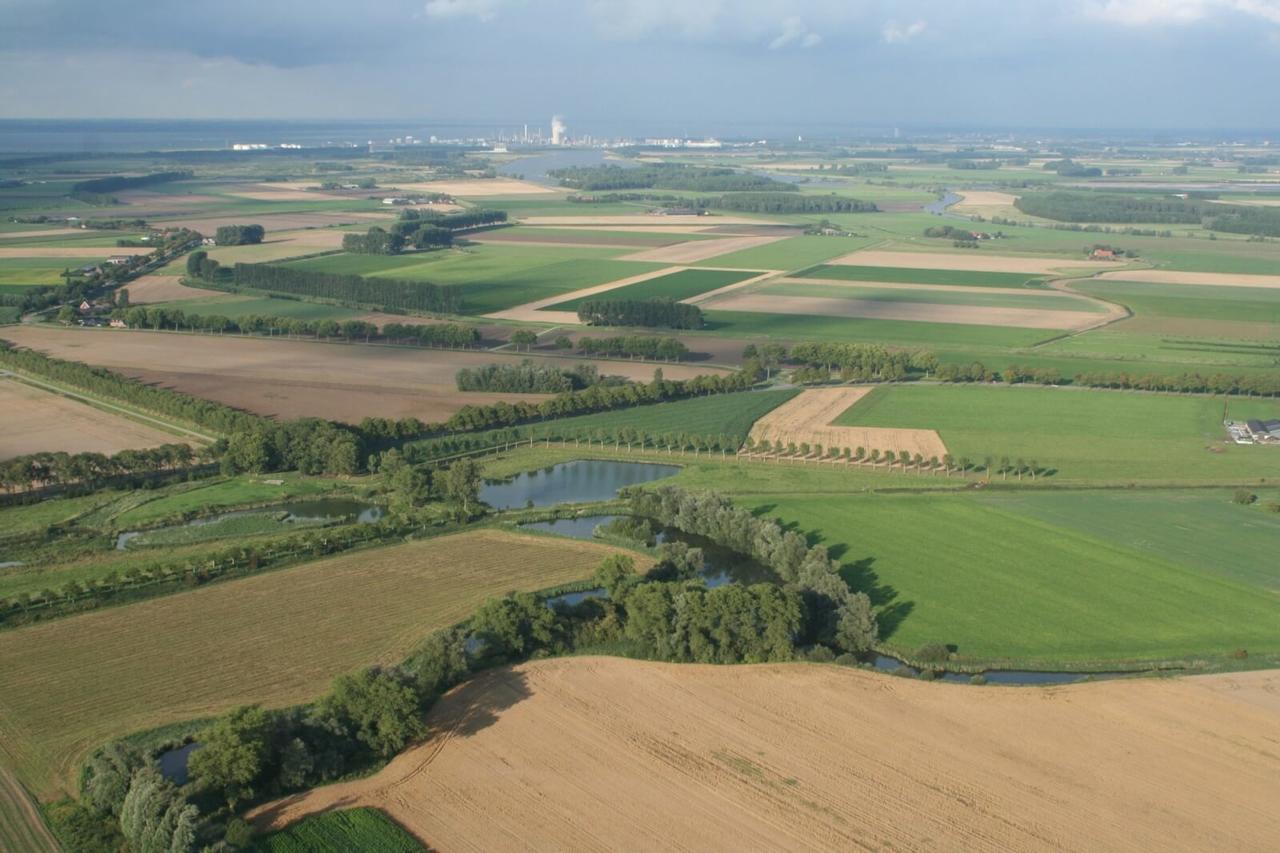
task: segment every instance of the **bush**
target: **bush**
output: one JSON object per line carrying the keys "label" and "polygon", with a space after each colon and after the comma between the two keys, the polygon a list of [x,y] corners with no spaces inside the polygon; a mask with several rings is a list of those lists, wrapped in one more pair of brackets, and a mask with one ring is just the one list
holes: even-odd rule
{"label": "bush", "polygon": [[1232,498],[1233,502],[1239,505],[1251,505],[1257,501],[1257,495],[1244,488],[1240,488],[1235,491]]}
{"label": "bush", "polygon": [[835,657],[834,661],[837,665],[854,667],[859,666],[861,662],[856,655],[849,653],[843,653]]}
{"label": "bush", "polygon": [[916,660],[923,662],[937,663],[947,661],[950,656],[950,650],[946,645],[937,643],[931,643],[921,647],[915,652],[914,656]]}
{"label": "bush", "polygon": [[988,679],[981,672],[970,677],[969,683],[972,685],[985,685],[988,683]]}
{"label": "bush", "polygon": [[815,645],[806,653],[806,659],[811,662],[820,663],[831,663],[835,661],[836,657],[833,651],[829,648],[823,645]]}

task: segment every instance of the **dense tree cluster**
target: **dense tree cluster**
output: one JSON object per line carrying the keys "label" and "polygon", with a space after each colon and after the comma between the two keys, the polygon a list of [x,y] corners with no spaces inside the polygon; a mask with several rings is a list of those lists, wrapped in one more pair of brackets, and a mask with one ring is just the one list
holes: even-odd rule
{"label": "dense tree cluster", "polygon": [[581,354],[615,357],[641,358],[655,360],[679,361],[688,355],[689,349],[683,342],[676,338],[670,337],[661,338],[653,336],[621,336],[604,338],[584,337],[579,338],[574,345]]}
{"label": "dense tree cluster", "polygon": [[1068,157],[1064,159],[1049,161],[1044,164],[1042,168],[1046,171],[1052,171],[1063,177],[1080,178],[1094,178],[1101,177],[1103,173],[1100,167],[1090,167],[1076,162]]}
{"label": "dense tree cluster", "polygon": [[53,485],[86,484],[92,487],[98,483],[118,478],[186,468],[195,460],[196,454],[188,444],[167,444],[152,448],[121,451],[112,456],[91,452],[71,454],[64,452],[43,452],[21,456],[0,463],[0,486],[9,492],[30,487],[45,487]]}
{"label": "dense tree cluster", "polygon": [[71,187],[71,197],[89,204],[106,205],[118,202],[111,194],[117,192],[132,189],[136,189],[152,185],[191,178],[194,174],[189,171],[166,171],[137,176],[109,176],[77,182]]}
{"label": "dense tree cluster", "polygon": [[637,189],[655,189],[700,192],[733,192],[759,190],[783,192],[796,192],[795,185],[757,174],[740,172],[731,168],[690,166],[682,164],[647,164],[628,168],[612,165],[566,168],[548,172],[551,176],[557,178],[563,186],[583,191],[603,191]]}
{"label": "dense tree cluster", "polygon": [[501,363],[484,365],[480,367],[459,369],[455,377],[458,391],[481,391],[511,393],[544,393],[557,394],[581,389],[595,384],[601,380],[597,369],[593,364],[584,363],[568,369],[552,364],[539,364],[527,358],[519,364]]}
{"label": "dense tree cluster", "polygon": [[873,202],[832,194],[828,195],[770,192],[744,192],[703,200],[704,206],[725,210],[766,213],[837,213],[875,212],[879,209]]}
{"label": "dense tree cluster", "polygon": [[421,311],[439,313],[459,313],[461,297],[459,288],[422,282],[402,281],[387,278],[327,273],[275,265],[238,263],[235,267],[235,282],[237,286],[296,295],[316,297],[400,311]]}
{"label": "dense tree cluster", "polygon": [[354,474],[362,469],[365,457],[359,436],[351,430],[318,418],[301,418],[285,422],[277,422],[259,418],[248,427],[231,433],[221,463],[228,472],[262,473],[271,471],[294,470],[309,474]]}
{"label": "dense tree cluster", "polygon": [[112,317],[123,320],[129,328],[180,331],[187,330],[214,333],[228,333],[309,336],[321,339],[338,338],[368,341],[379,334],[378,327],[373,323],[357,320],[336,321],[331,319],[311,320],[271,315],[248,315],[235,319],[216,314],[203,315],[186,313],[178,307],[154,306],[137,306],[113,311]]}
{"label": "dense tree cluster", "polygon": [[217,228],[215,234],[215,243],[220,246],[248,245],[261,243],[265,235],[265,230],[263,226],[255,224],[247,225],[225,225]]}
{"label": "dense tree cluster", "polygon": [[668,299],[635,300],[600,298],[582,302],[576,310],[580,321],[588,325],[603,326],[638,326],[654,328],[698,329],[703,327],[703,315],[700,307]]}
{"label": "dense tree cluster", "polygon": [[751,557],[772,570],[785,583],[803,596],[806,615],[805,640],[854,653],[868,651],[877,639],[876,619],[866,594],[852,591],[839,573],[839,563],[830,557],[824,545],[809,546],[804,536],[793,531],[784,531],[775,521],[759,517],[718,494],[689,492],[673,486],[662,486],[651,490],[635,489],[631,497],[631,507],[635,514],[651,518],[661,525],[706,538],[717,544]]}
{"label": "dense tree cluster", "polygon": [[381,329],[382,335],[390,341],[404,343],[413,343],[425,346],[438,346],[444,348],[468,348],[479,344],[481,337],[479,329],[474,326],[450,323],[414,324],[386,323]]}
{"label": "dense tree cluster", "polygon": [[365,234],[353,233],[348,233],[343,236],[342,247],[344,251],[356,254],[394,255],[399,253],[404,247],[406,240],[404,235],[390,232],[378,226],[373,226]]}
{"label": "dense tree cluster", "polygon": [[913,373],[928,373],[937,369],[937,358],[931,351],[923,350],[912,351],[891,349],[875,344],[824,342],[811,342],[794,345],[789,358],[794,362],[811,367],[822,367],[828,373],[838,369],[843,381],[896,381],[906,378]]}
{"label": "dense tree cluster", "polygon": [[1280,210],[1259,205],[1220,204],[1206,198],[1180,198],[1156,194],[1121,195],[1085,192],[1054,191],[1022,195],[1014,204],[1026,214],[1074,223],[1163,223],[1198,225],[1211,230],[1267,236],[1280,236]]}

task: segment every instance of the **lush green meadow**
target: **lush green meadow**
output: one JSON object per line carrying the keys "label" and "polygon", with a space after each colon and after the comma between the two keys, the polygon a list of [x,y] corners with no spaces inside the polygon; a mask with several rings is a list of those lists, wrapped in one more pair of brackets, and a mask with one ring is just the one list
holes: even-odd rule
{"label": "lush green meadow", "polygon": [[1226,655],[1239,648],[1265,653],[1280,652],[1280,602],[1269,592],[1060,526],[985,504],[967,495],[882,495],[842,497],[773,496],[741,499],[745,504],[791,525],[834,550],[854,588],[867,589],[880,609],[885,647],[909,653],[927,643],[953,644],[964,661],[1008,661],[1045,666],[1086,665]]}
{"label": "lush green meadow", "polygon": [[[986,456],[1020,458],[1056,470],[1052,482],[1203,482],[1240,483],[1280,476],[1280,455],[1272,448],[1227,444],[1223,425],[1225,400],[1213,397],[1029,386],[902,385],[877,388],[835,420],[836,425],[936,429],[954,457],[967,456],[980,463]],[[1231,400],[1231,413],[1234,418],[1280,417],[1280,400]]]}
{"label": "lush green meadow", "polygon": [[286,828],[269,834],[257,840],[255,849],[261,853],[320,853],[326,851],[359,851],[363,853],[417,853],[428,850],[397,824],[378,810],[370,808],[355,808],[322,813],[308,817]]}
{"label": "lush green meadow", "polygon": [[1245,287],[1181,285],[1112,281],[1092,281],[1075,284],[1074,290],[1126,305],[1139,317],[1166,317],[1183,319],[1228,321],[1275,324],[1276,338],[1280,340],[1280,289]]}
{"label": "lush green meadow", "polygon": [[292,299],[229,294],[225,296],[214,296],[200,299],[182,300],[166,304],[187,314],[198,315],[221,315],[236,320],[252,315],[285,317],[312,320],[332,319],[341,320],[361,315],[365,312],[333,304]]}
{"label": "lush green meadow", "polygon": [[1280,499],[1280,493],[1275,487],[1253,490],[1259,499],[1253,506],[1233,502],[1233,490],[1083,491],[1027,491],[991,493],[980,498],[981,502],[1111,542],[1127,549],[1280,594],[1280,563],[1269,557],[1280,551],[1280,515],[1266,506]]}
{"label": "lush green meadow", "polygon": [[583,297],[552,305],[547,310],[573,311],[584,302],[601,298],[639,300],[666,299],[681,300],[700,295],[756,276],[755,271],[688,269],[609,291],[605,294]]}
{"label": "lush green meadow", "polygon": [[[100,258],[45,258],[36,256],[16,258],[0,258],[0,289],[24,288],[42,285],[57,285],[63,283],[62,273],[68,269],[74,270],[102,262],[110,252],[106,250]],[[39,252],[33,248],[33,253]]]}
{"label": "lush green meadow", "polygon": [[963,270],[945,270],[864,266],[833,264],[814,267],[797,273],[797,277],[808,278],[822,278],[836,280],[994,287],[1003,288],[1021,288],[1030,283],[1043,283],[1044,277],[1031,274],[987,272]]}
{"label": "lush green meadow", "polygon": [[696,262],[694,266],[741,267],[746,269],[793,270],[819,263],[866,247],[874,242],[871,238],[802,235]]}

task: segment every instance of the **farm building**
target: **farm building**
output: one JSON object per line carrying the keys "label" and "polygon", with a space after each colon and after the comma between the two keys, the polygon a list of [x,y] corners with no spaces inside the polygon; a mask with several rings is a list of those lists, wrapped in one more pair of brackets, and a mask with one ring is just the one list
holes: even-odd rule
{"label": "farm building", "polygon": [[126,264],[131,260],[131,256],[127,255],[111,255],[106,259],[106,263],[115,265]]}
{"label": "farm building", "polygon": [[1246,422],[1246,426],[1250,435],[1257,441],[1263,441],[1267,442],[1276,441],[1280,442],[1280,419],[1264,420],[1253,419]]}

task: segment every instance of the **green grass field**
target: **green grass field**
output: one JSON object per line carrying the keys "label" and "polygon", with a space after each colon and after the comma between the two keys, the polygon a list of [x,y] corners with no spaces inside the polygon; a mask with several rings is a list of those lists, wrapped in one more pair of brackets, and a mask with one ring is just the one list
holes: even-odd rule
{"label": "green grass field", "polygon": [[288,264],[299,268],[464,286],[464,313],[485,314],[661,268],[660,264],[611,260],[626,249],[613,249],[506,246],[488,244],[463,250],[391,257],[340,254]]}
{"label": "green grass field", "polygon": [[1265,505],[1280,498],[1275,488],[1257,490],[1259,505],[1243,506],[1232,502],[1233,493],[1228,490],[1093,491],[993,493],[982,497],[981,502],[1114,543],[1130,550],[1274,592],[1280,594],[1280,565],[1268,557],[1280,549],[1280,514],[1269,511]]}
{"label": "green grass field", "polygon": [[[836,425],[936,429],[953,455],[981,461],[985,456],[1020,458],[1057,470],[1053,482],[1251,482],[1280,475],[1280,455],[1271,448],[1226,444],[1222,425],[1224,402],[1221,398],[1040,387],[917,385],[879,387],[836,419]],[[1280,417],[1280,401],[1231,400],[1232,417]]]}
{"label": "green grass field", "polygon": [[1053,335],[1053,331],[994,326],[932,323],[923,322],[713,310],[705,311],[705,330],[720,336],[794,340],[807,339],[873,343],[887,343],[943,349],[947,348],[992,347],[1011,348],[1031,346]]}
{"label": "green grass field", "polygon": [[865,286],[845,286],[793,282],[770,283],[752,292],[769,295],[796,296],[921,304],[937,304],[982,307],[1017,308],[1043,310],[1079,311],[1105,314],[1105,308],[1092,301],[1058,293],[1007,294],[996,290],[989,292],[972,292],[937,289],[911,289],[877,288],[872,284]]}
{"label": "green grass field", "polygon": [[331,304],[290,299],[230,294],[199,299],[183,300],[164,304],[192,315],[222,315],[234,320],[252,315],[286,317],[310,320],[333,319],[339,321],[362,315],[364,311]]}
{"label": "green grass field", "polygon": [[821,265],[799,272],[796,277],[857,281],[998,287],[1005,288],[1023,288],[1030,282],[1042,282],[1044,277],[1031,274],[970,271],[839,265]]}
{"label": "green grass field", "polygon": [[584,302],[600,298],[638,300],[663,299],[681,300],[700,295],[758,275],[755,271],[687,269],[620,288],[602,294],[574,299],[549,306],[546,310],[574,311]]}
{"label": "green grass field", "polygon": [[1073,285],[1076,290],[1126,305],[1140,318],[1149,316],[1194,319],[1198,321],[1212,320],[1275,324],[1276,338],[1280,341],[1280,289],[1215,286],[1175,285],[1112,281],[1093,281]]}
{"label": "green grass field", "polygon": [[813,265],[866,247],[875,241],[868,238],[802,235],[757,247],[727,254],[695,263],[694,266],[737,267],[751,269],[793,270]]}
{"label": "green grass field", "polygon": [[392,820],[376,809],[366,808],[356,808],[328,812],[308,817],[284,829],[269,834],[257,840],[255,848],[260,853],[323,853],[327,851],[360,851],[364,853],[417,853],[428,850]]}
{"label": "green grass field", "polygon": [[1280,600],[1258,588],[1184,566],[1070,529],[982,503],[966,495],[883,495],[744,498],[742,502],[795,527],[833,549],[853,587],[868,590],[880,609],[886,646],[908,653],[926,643],[953,643],[964,660],[1005,660],[1049,666],[1223,655],[1240,648],[1266,653],[1280,651]]}
{"label": "green grass field", "polygon": [[0,288],[8,289],[45,285],[57,285],[63,283],[62,272],[67,269],[76,270],[82,267],[100,263],[110,252],[105,250],[100,258],[44,258],[40,257],[0,258]]}

